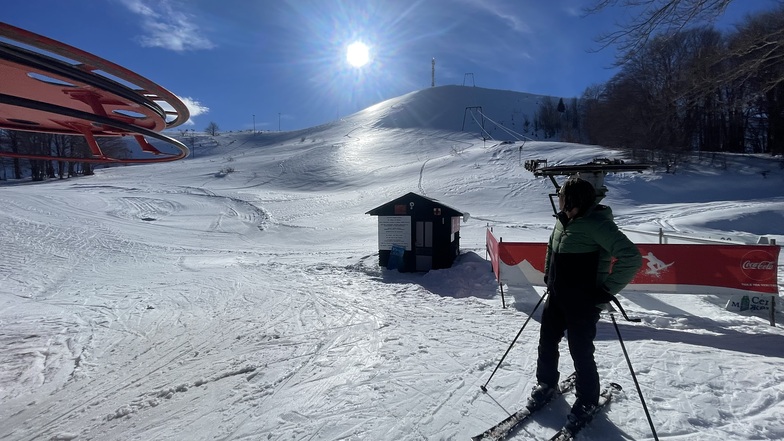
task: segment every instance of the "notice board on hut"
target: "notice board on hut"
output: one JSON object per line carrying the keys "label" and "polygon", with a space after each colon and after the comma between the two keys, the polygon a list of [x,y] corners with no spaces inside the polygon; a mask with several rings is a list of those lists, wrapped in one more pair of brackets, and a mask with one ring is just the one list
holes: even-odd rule
{"label": "notice board on hut", "polygon": [[408,193],[371,210],[366,213],[378,217],[378,235],[379,265],[392,269],[396,268],[402,272],[425,271],[450,267],[459,253],[459,238],[460,219],[463,213],[434,199],[412,193]]}

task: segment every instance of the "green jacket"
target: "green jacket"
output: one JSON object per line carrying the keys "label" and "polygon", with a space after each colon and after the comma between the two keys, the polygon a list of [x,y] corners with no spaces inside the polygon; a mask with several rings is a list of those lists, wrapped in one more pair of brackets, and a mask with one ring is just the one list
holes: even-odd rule
{"label": "green jacket", "polygon": [[[560,296],[603,297],[602,292],[614,295],[623,289],[634,277],[642,264],[641,254],[638,249],[618,228],[613,220],[612,209],[603,205],[594,205],[583,214],[569,220],[564,213],[560,213],[548,243],[545,265],[545,274],[548,278],[548,286],[553,294]],[[595,298],[600,302],[606,302],[606,298]]]}

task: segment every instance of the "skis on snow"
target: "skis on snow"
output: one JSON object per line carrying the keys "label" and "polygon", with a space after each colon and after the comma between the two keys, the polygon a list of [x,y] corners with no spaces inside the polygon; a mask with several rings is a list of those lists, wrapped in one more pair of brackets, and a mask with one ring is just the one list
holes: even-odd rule
{"label": "skis on snow", "polygon": [[[519,427],[534,414],[536,410],[532,411],[524,406],[522,409],[514,413],[499,423],[480,434],[472,437],[472,441],[477,441],[492,440],[499,441],[504,439],[512,432]],[[562,395],[568,392],[574,387],[576,379],[576,374],[574,373],[560,382],[558,386],[558,393],[555,394],[543,405],[539,409],[544,407],[557,396]]]}
{"label": "skis on snow", "polygon": [[[615,394],[619,393],[623,389],[618,383],[609,383],[600,393],[599,401],[597,407],[581,421],[568,424],[562,428],[554,435],[550,439],[550,441],[568,441],[573,440],[578,433],[589,424],[591,420],[609,404]],[[472,441],[494,440],[498,441],[506,439],[513,431],[518,428],[534,414],[536,410],[532,411],[525,407],[479,435],[472,437]],[[575,385],[576,377],[574,373],[559,383],[558,392],[544,405],[540,409],[544,407],[558,395],[562,395],[570,391]]]}
{"label": "skis on snow", "polygon": [[583,420],[572,423],[571,422],[562,428],[554,435],[550,439],[550,441],[566,441],[573,440],[578,433],[589,424],[596,414],[602,411],[612,399],[614,394],[616,394],[622,390],[622,387],[616,383],[610,383],[601,391],[598,404]]}

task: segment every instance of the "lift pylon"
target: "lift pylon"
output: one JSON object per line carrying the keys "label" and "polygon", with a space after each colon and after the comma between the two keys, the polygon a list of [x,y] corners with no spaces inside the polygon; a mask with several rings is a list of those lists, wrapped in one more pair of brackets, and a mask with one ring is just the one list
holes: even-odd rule
{"label": "lift pylon", "polygon": [[597,197],[596,202],[600,202],[606,195],[608,190],[604,183],[605,176],[610,173],[625,172],[642,172],[651,168],[652,164],[629,164],[620,159],[596,158],[592,161],[584,164],[548,166],[546,159],[525,160],[524,168],[538,177],[549,177],[555,188],[555,193],[548,194],[553,210],[557,213],[556,205],[553,201],[562,185],[556,180],[556,176],[565,176],[569,177],[576,176],[591,183],[595,189]]}

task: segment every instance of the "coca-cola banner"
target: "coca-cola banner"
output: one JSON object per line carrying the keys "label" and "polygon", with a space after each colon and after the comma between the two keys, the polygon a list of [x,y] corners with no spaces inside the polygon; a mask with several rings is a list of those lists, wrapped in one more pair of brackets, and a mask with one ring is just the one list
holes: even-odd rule
{"label": "coca-cola banner", "polygon": [[[710,294],[748,292],[778,294],[777,265],[780,247],[773,245],[673,244],[637,244],[643,259],[642,267],[625,290],[664,293],[681,293]],[[487,235],[488,249],[495,274],[500,282],[509,284],[526,283],[536,285],[543,284],[546,243],[498,242],[488,229]]]}
{"label": "coca-cola banner", "polygon": [[486,248],[491,261],[492,266],[496,279],[500,281],[500,275],[498,242],[495,238],[490,230],[488,228],[486,235]]}

